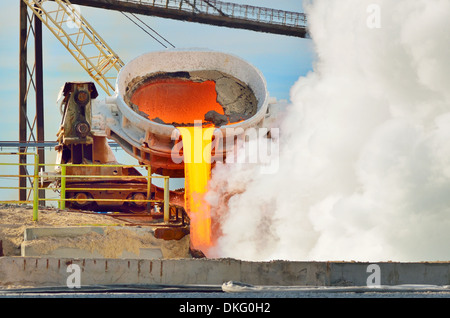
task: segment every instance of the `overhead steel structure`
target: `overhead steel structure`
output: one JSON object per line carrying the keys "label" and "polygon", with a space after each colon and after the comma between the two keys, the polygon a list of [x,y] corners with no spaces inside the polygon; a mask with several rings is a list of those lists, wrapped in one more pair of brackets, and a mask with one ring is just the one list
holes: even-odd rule
{"label": "overhead steel structure", "polygon": [[214,0],[70,0],[75,4],[119,11],[179,20],[233,28],[244,29],[304,38],[307,34],[306,21],[306,15],[303,13],[232,3]]}

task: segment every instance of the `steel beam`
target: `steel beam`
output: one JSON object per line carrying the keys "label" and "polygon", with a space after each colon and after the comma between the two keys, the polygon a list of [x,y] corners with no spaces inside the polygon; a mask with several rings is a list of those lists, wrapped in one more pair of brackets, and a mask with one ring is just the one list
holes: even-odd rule
{"label": "steel beam", "polygon": [[[42,37],[42,22],[40,19],[34,18],[35,42],[35,74],[36,96],[36,132],[37,143],[41,143],[45,141],[44,130],[44,113],[43,82],[43,60]],[[38,147],[37,152],[38,152],[39,164],[45,164],[45,148],[41,147]],[[45,190],[41,189],[39,192],[39,198],[45,198]],[[39,202],[41,206],[46,205],[44,200]],[[41,169],[45,170],[45,166],[42,166]]]}
{"label": "steel beam", "polygon": [[[20,45],[19,50],[19,143],[27,143],[27,30],[28,26],[27,5],[21,0],[20,0],[20,30],[19,41]],[[19,177],[19,187],[22,187],[19,191],[19,200],[24,202],[27,198],[26,189],[21,189],[26,187],[26,177]],[[19,165],[19,175],[27,175],[26,166]],[[26,155],[19,155],[19,163],[26,163],[27,161]],[[19,147],[21,153],[26,151],[26,147]]]}
{"label": "steel beam", "polygon": [[131,2],[116,0],[71,0],[71,3],[80,5],[125,12],[179,20],[206,24],[231,28],[245,29],[250,30],[275,34],[291,36],[303,38],[307,37],[307,27],[297,27],[261,21],[257,21],[223,15],[218,15],[196,12],[194,7],[191,13],[184,10],[178,10],[170,7],[154,6],[150,1],[146,2]]}
{"label": "steel beam", "polygon": [[[44,110],[43,87],[43,59],[42,36],[42,22],[38,19],[29,18],[27,4],[20,0],[20,23],[19,46],[19,145],[20,143],[19,152],[22,153],[28,152],[28,148],[27,144],[29,141],[28,133],[35,143],[43,143],[45,139],[44,132]],[[19,168],[19,184],[19,201],[25,201],[29,198],[26,190],[27,184],[28,169],[26,165],[20,165]],[[34,87],[35,93],[36,111],[34,123],[31,126],[28,116],[28,110],[29,92]],[[34,36],[34,67],[30,68],[28,62],[28,44],[31,36]],[[37,151],[39,155],[39,163],[45,163],[45,147],[40,147]],[[19,162],[23,164],[27,164],[27,155],[19,155]],[[45,199],[45,190],[40,190],[40,197]],[[41,201],[41,205],[45,205],[45,201]]]}

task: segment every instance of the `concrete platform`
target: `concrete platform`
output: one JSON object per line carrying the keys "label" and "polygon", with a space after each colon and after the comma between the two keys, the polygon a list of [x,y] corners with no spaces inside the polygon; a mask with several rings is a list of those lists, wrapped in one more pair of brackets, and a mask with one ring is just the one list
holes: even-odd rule
{"label": "concrete platform", "polygon": [[[288,261],[253,262],[231,259],[196,259],[175,255],[188,255],[189,239],[188,235],[181,241],[168,241],[155,238],[151,228],[127,227],[94,227],[30,228],[25,230],[21,257],[0,257],[0,289],[30,287],[67,287],[68,280],[73,273],[73,264],[79,271],[81,286],[106,285],[191,285],[220,286],[231,281],[258,286],[313,286],[334,287],[367,286],[374,284],[385,286],[412,285],[426,285],[441,286],[446,290],[450,284],[450,262],[426,262],[410,263],[388,262],[373,263],[357,262],[310,262]],[[105,257],[105,252],[100,249],[111,243],[118,257]],[[170,251],[170,245],[179,249],[178,253]],[[142,245],[136,243],[146,237],[146,244]],[[92,239],[95,244],[85,247]],[[81,245],[80,238],[85,239]],[[125,248],[131,245],[135,248]],[[167,258],[169,252],[173,253]]]}
{"label": "concrete platform", "polygon": [[26,257],[44,257],[96,259],[108,258],[121,259],[151,259],[174,258],[185,257],[189,252],[189,246],[188,237],[175,241],[169,241],[155,238],[155,232],[153,228],[149,227],[115,227],[85,226],[83,227],[51,227],[27,228],[24,232],[24,240],[21,246],[21,256]]}
{"label": "concrete platform", "polygon": [[[69,265],[77,265],[80,273],[80,282],[82,286],[99,285],[139,284],[144,285],[158,284],[177,285],[221,285],[230,281],[235,281],[260,286],[366,286],[372,274],[368,270],[370,263],[322,262],[292,262],[288,261],[250,262],[232,259],[174,259],[168,260],[156,259],[152,260],[136,259],[86,259],[34,257],[0,257],[0,288],[18,287],[67,286],[67,281],[72,273],[69,269]],[[445,286],[450,285],[450,262],[434,263],[400,263],[388,262],[375,264],[379,267],[380,280],[379,284],[386,286],[395,286],[407,284]]]}
{"label": "concrete platform", "polygon": [[74,237],[88,234],[89,233],[95,232],[100,234],[104,234],[106,227],[94,226],[82,226],[78,227],[46,227],[26,228],[24,232],[24,241],[28,241],[40,239],[48,237]]}

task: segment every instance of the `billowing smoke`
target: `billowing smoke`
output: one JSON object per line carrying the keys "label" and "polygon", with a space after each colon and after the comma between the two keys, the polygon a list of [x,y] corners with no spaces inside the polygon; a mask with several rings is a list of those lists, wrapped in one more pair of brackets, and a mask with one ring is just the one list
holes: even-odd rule
{"label": "billowing smoke", "polygon": [[280,122],[279,155],[279,170],[273,174],[262,174],[256,164],[218,164],[214,171],[208,198],[212,205],[214,217],[218,220],[220,235],[213,256],[253,260],[285,259],[289,260],[424,261],[450,260],[450,145],[450,0],[316,0],[304,6],[317,56],[314,71],[299,79],[291,89],[291,102]]}

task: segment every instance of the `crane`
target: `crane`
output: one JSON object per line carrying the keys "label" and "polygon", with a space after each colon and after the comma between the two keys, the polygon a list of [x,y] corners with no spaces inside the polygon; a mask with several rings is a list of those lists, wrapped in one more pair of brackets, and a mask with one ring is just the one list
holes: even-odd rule
{"label": "crane", "polygon": [[[115,87],[115,80],[124,63],[87,21],[68,0],[53,0],[55,8],[48,9],[44,7],[44,2],[51,2],[47,0],[23,0],[30,9],[32,10],[36,17],[40,19],[82,67],[105,92],[109,95],[113,94]],[[69,23],[76,23],[76,27],[68,28],[69,32],[62,26]]]}

